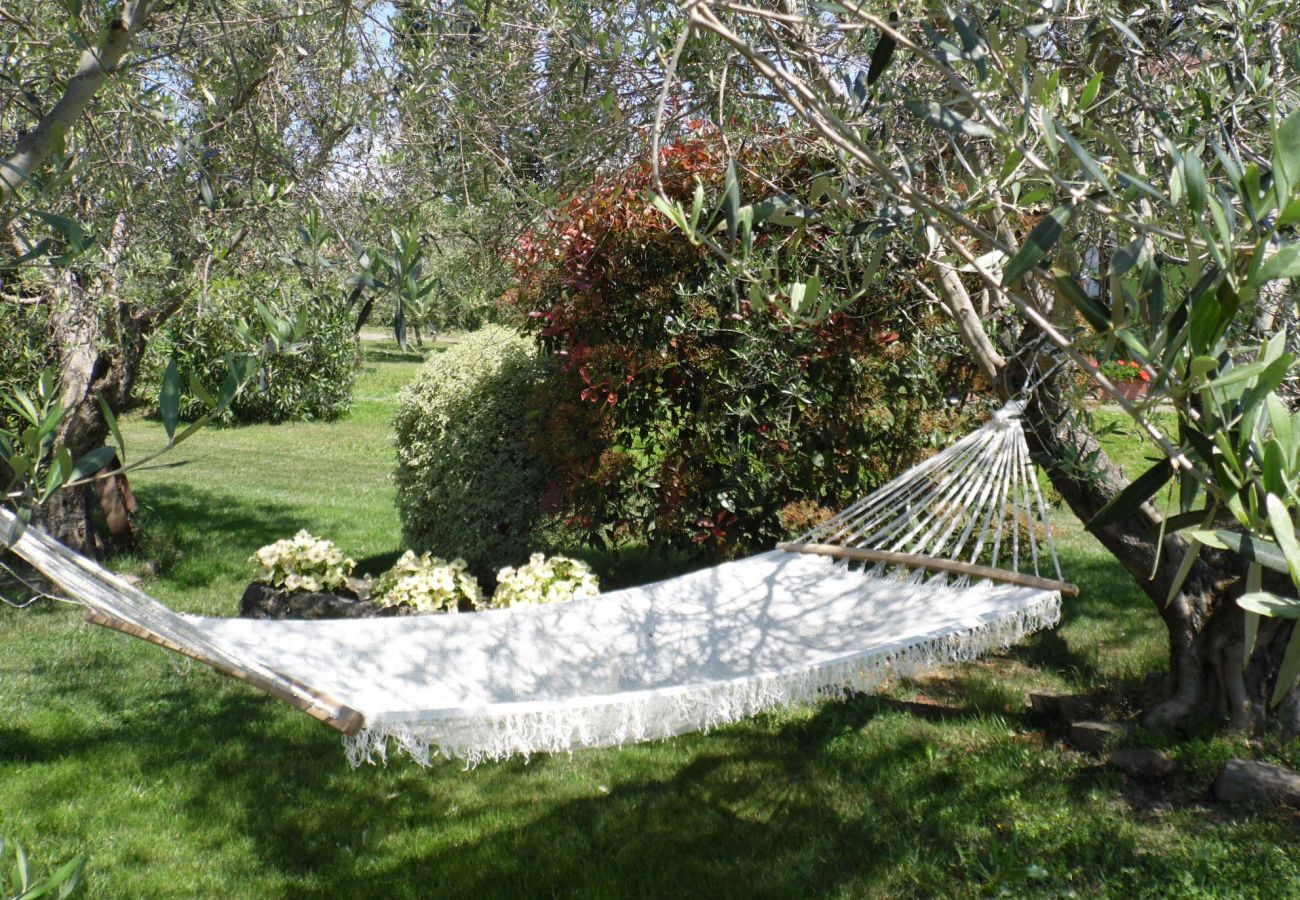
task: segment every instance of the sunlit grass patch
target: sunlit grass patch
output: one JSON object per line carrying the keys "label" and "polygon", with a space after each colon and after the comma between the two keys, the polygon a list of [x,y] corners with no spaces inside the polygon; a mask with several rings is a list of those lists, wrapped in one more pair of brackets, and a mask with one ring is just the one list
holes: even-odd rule
{"label": "sunlit grass patch", "polygon": [[[1138,743],[1166,748],[1184,769],[1160,794],[1143,793],[1092,758],[1068,749],[1028,713],[1029,690],[1081,691],[1118,705],[1116,687],[1137,691],[1165,667],[1163,631],[1153,609],[1115,562],[1064,513],[1055,511],[1063,568],[1084,594],[1066,602],[1063,624],[989,660],[944,668],[871,695],[763,716],[715,732],[633,747],[513,760],[467,771],[457,762],[350,769],[334,732],[240,684],[145,643],[85,625],[74,608],[45,603],[21,612],[0,609],[0,832],[19,838],[43,862],[86,853],[88,894],[97,897],[684,897],[1108,896],[1113,897],[1289,897],[1300,880],[1294,821],[1278,811],[1223,812],[1205,803],[1212,772],[1230,756],[1250,752],[1241,739],[1137,732]],[[136,558],[117,561],[144,576],[151,592],[182,610],[232,616],[251,573],[245,560],[257,547],[305,527],[336,542],[374,571],[402,550],[392,484],[391,399],[419,362],[371,358],[359,375],[357,395],[371,397],[338,423],[240,427],[202,433],[134,482],[145,511],[147,542]],[[675,562],[632,548],[613,560],[632,582],[661,576]],[[162,442],[159,425],[134,418],[126,424],[128,442],[141,449]],[[1262,753],[1297,765],[1300,750],[1269,738]],[[156,579],[148,574],[147,557],[162,563]]]}

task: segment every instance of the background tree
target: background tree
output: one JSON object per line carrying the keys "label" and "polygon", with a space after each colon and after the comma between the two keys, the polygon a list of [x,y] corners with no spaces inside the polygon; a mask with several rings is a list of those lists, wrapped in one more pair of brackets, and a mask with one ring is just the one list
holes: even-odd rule
{"label": "background tree", "polygon": [[[450,323],[494,316],[482,288],[490,285],[498,296],[512,277],[508,259],[518,238],[600,175],[612,175],[645,158],[665,61],[671,46],[676,5],[668,0],[643,0],[614,4],[577,0],[475,2],[471,0],[407,0],[383,26],[392,48],[393,74],[382,131],[381,161],[368,185],[372,218],[389,223],[416,223],[423,252],[423,268],[434,286],[425,304],[431,317]],[[702,43],[682,55],[677,69],[691,87],[678,95],[667,119],[682,123],[715,102],[712,78],[723,53]],[[396,295],[378,301],[370,321],[385,324],[396,321]],[[479,310],[464,318],[454,309]],[[466,283],[465,271],[474,272],[473,283]]]}
{"label": "background tree", "polygon": [[[16,36],[8,48],[0,116],[0,144],[17,148],[7,159],[0,224],[7,233],[0,265],[6,307],[23,309],[29,326],[43,333],[48,357],[58,365],[63,418],[48,454],[82,458],[105,444],[111,415],[129,405],[148,340],[177,310],[201,297],[214,269],[235,265],[268,246],[311,194],[328,194],[354,129],[366,116],[364,55],[357,53],[367,7],[324,4],[293,8],[257,1],[232,4],[86,4],[36,3],[6,14]],[[47,528],[70,545],[89,551],[95,546],[88,489],[55,493],[40,513]]]}

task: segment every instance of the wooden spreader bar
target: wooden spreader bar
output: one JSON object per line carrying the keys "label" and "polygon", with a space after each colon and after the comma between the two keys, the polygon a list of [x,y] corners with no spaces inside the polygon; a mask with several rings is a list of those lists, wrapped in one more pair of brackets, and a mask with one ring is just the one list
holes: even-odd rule
{"label": "wooden spreader bar", "polygon": [[86,609],[85,619],[93,624],[134,636],[194,659],[224,674],[248,684],[304,712],[345,735],[356,735],[364,725],[364,716],[358,711],[340,703],[329,696],[280,673],[275,674],[312,699],[301,696],[265,677],[230,665],[194,649],[180,645],[147,629],[92,609]]}
{"label": "wooden spreader bar", "polygon": [[777,548],[786,552],[811,554],[836,558],[874,562],[951,572],[994,581],[1047,590],[1055,590],[1065,596],[1076,597],[1079,592],[1078,586],[1070,583],[993,567],[914,554],[823,544],[779,542]]}

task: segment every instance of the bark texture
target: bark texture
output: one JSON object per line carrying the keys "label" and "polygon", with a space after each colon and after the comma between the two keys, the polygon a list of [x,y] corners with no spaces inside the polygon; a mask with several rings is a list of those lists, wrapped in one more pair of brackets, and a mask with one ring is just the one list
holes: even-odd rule
{"label": "bark texture", "polygon": [[[140,329],[140,320],[129,317],[129,309],[121,304],[107,316],[93,293],[100,284],[83,285],[75,273],[66,272],[58,285],[51,319],[50,339],[59,352],[61,401],[67,414],[58,432],[55,446],[66,447],[75,460],[105,445],[109,430],[97,397],[114,410],[125,409],[143,353],[145,336]],[[95,556],[103,548],[94,519],[97,509],[104,509],[110,533],[121,543],[130,543],[129,511],[134,502],[123,477],[57,492],[37,511],[38,521],[51,534],[69,546]]]}
{"label": "bark texture", "polygon": [[[1160,535],[1161,515],[1147,503],[1125,518],[1098,529],[1087,524],[1128,484],[1128,479],[1102,448],[1094,435],[1054,397],[1051,386],[1039,392],[1025,412],[1026,432],[1032,451],[1069,507],[1095,537],[1122,564],[1154,604],[1169,634],[1170,680],[1168,698],[1147,711],[1148,723],[1182,725],[1194,719],[1225,720],[1235,729],[1255,730],[1274,715],[1292,732],[1300,731],[1300,704],[1295,703],[1295,690],[1279,709],[1271,709],[1269,701],[1291,626],[1279,620],[1264,620],[1249,664],[1245,666],[1244,615],[1234,601],[1244,592],[1245,570],[1240,558],[1228,553],[1203,549],[1181,588],[1170,597],[1177,573],[1189,546],[1180,536]],[[1283,592],[1287,586],[1279,583],[1266,586]]]}

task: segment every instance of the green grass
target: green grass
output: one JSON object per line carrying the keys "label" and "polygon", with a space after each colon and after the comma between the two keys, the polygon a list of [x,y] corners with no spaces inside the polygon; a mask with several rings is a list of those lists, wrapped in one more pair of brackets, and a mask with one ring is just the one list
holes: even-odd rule
{"label": "green grass", "polygon": [[[1057,521],[1066,572],[1084,588],[1060,626],[993,660],[947,669],[881,694],[756,719],[712,733],[633,747],[486,765],[469,772],[450,762],[425,770],[405,761],[352,770],[332,731],[240,684],[146,644],[85,625],[73,609],[52,605],[0,613],[0,834],[17,837],[45,864],[85,852],[89,895],[108,897],[641,897],[646,896],[833,897],[951,896],[1282,897],[1300,895],[1295,820],[1271,810],[1229,811],[1205,802],[1213,770],[1232,754],[1254,753],[1300,764],[1300,748],[1275,743],[1248,750],[1241,741],[1208,735],[1177,744],[1167,735],[1139,732],[1142,744],[1167,747],[1184,768],[1162,792],[1142,789],[1045,735],[1024,709],[1027,689],[1083,690],[1111,712],[1124,712],[1165,666],[1163,633],[1147,601],[1077,524],[1062,514]],[[374,570],[401,549],[391,483],[390,418],[397,388],[417,370],[419,360],[380,346],[359,378],[355,410],[340,422],[205,431],[134,480],[151,534],[141,558],[117,560],[123,569],[143,571],[144,556],[163,562],[149,590],[182,610],[232,615],[249,574],[243,561],[260,545],[305,527],[334,539]],[[157,424],[132,419],[126,434],[135,455],[162,441]],[[1140,466],[1141,450],[1119,447]]]}

